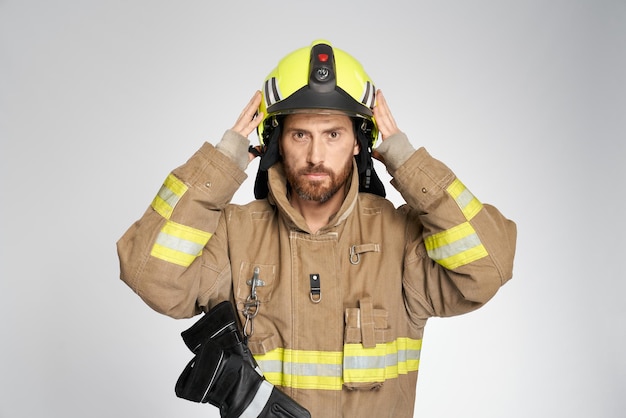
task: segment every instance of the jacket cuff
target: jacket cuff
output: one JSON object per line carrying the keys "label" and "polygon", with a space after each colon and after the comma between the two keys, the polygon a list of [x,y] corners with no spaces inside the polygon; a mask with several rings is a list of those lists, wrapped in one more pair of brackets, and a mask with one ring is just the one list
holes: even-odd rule
{"label": "jacket cuff", "polygon": [[410,206],[426,213],[431,212],[431,205],[436,204],[441,200],[442,193],[448,187],[455,177],[454,173],[442,162],[434,158],[427,152],[425,148],[421,147],[411,155],[402,166],[397,169],[391,182],[394,187],[401,193],[405,200]]}
{"label": "jacket cuff", "polygon": [[229,129],[224,134],[222,138],[218,144],[214,147],[223,154],[229,157],[241,170],[245,170],[249,164],[248,149],[250,142],[246,137],[231,129]]}
{"label": "jacket cuff", "polygon": [[384,159],[387,170],[393,174],[398,168],[404,164],[415,151],[415,149],[409,141],[407,136],[404,133],[401,132],[394,134],[384,140],[376,149]]}

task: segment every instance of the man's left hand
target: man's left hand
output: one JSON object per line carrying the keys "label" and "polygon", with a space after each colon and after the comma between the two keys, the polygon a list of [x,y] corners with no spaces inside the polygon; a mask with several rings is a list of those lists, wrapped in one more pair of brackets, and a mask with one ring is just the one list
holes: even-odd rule
{"label": "man's left hand", "polygon": [[383,141],[390,136],[396,133],[400,132],[392,115],[387,103],[381,90],[378,89],[376,97],[376,104],[373,110],[374,117]]}

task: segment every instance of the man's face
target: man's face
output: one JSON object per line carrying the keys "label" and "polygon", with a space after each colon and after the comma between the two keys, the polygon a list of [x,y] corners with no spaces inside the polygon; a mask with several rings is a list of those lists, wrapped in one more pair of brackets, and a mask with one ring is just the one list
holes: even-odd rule
{"label": "man's face", "polygon": [[315,201],[323,203],[330,199],[335,193],[343,188],[350,177],[353,166],[353,156],[358,154],[359,150],[351,119],[344,115],[327,115],[303,113],[290,115],[285,118],[280,144],[287,180],[298,197],[304,200]]}

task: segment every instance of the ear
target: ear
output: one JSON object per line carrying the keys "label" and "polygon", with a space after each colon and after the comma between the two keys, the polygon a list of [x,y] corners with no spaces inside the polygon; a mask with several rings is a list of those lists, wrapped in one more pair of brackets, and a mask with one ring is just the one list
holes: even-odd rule
{"label": "ear", "polygon": [[355,135],[355,143],[353,151],[353,154],[354,156],[359,155],[361,149],[361,145],[357,135]]}

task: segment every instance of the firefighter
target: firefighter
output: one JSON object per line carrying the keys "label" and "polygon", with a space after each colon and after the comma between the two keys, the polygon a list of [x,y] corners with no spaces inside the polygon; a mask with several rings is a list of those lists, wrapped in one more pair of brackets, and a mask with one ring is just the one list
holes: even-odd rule
{"label": "firefighter", "polygon": [[[431,156],[423,147],[415,149],[395,122],[385,98],[355,58],[326,41],[316,41],[285,56],[246,105],[233,127],[214,146],[206,141],[188,161],[171,172],[144,215],[117,241],[122,279],[154,310],[178,319],[209,312],[182,337],[195,355],[177,383],[178,396],[219,406],[222,416],[412,417],[424,327],[430,317],[446,317],[467,313],[483,306],[512,275],[517,227],[494,207],[480,201],[445,164]],[[261,157],[254,187],[255,199],[243,206],[229,203],[246,177],[245,169],[255,157]],[[385,187],[375,172],[373,157],[382,161],[406,203],[397,208],[385,197]],[[256,130],[261,143],[251,147],[248,136]]]}

